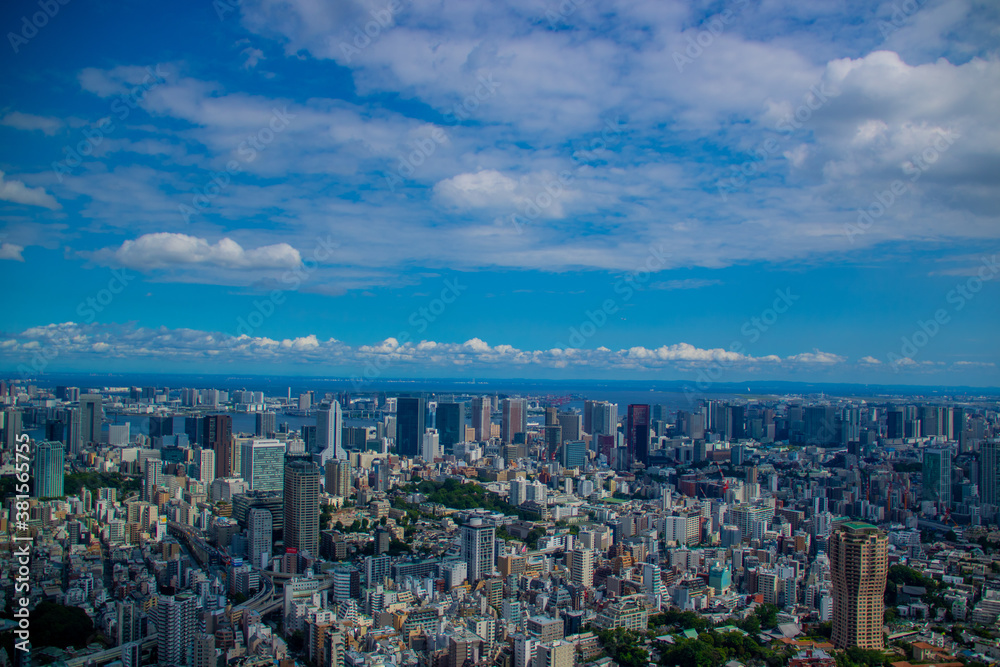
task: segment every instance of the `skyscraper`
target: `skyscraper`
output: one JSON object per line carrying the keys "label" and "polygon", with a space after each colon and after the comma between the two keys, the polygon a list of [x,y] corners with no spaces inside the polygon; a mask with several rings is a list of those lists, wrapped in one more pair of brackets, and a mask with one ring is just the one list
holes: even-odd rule
{"label": "skyscraper", "polygon": [[527,433],[527,403],[525,399],[519,398],[505,398],[501,404],[502,413],[501,436],[503,444],[513,444],[515,433]]}
{"label": "skyscraper", "polygon": [[888,539],[875,526],[859,522],[849,522],[843,524],[831,534],[828,547],[833,585],[833,643],[839,648],[859,647],[865,649],[884,649],[883,629],[884,615],[884,595],[886,583],[888,552]]}
{"label": "skyscraper", "polygon": [[79,407],[75,407],[67,409],[67,424],[66,437],[67,451],[74,455],[79,454],[83,445],[82,436],[82,426],[81,421],[82,417],[82,413]]}
{"label": "skyscraper", "polygon": [[232,420],[230,415],[208,415],[201,420],[202,433],[200,442],[203,448],[212,449],[216,454],[216,477],[228,477],[240,471],[232,469]]}
{"label": "skyscraper", "polygon": [[904,437],[903,416],[903,410],[890,410],[887,414],[887,426],[886,437],[890,439],[900,439]]}
{"label": "skyscraper", "polygon": [[3,448],[8,451],[12,452],[16,450],[16,439],[21,434],[22,428],[22,415],[20,410],[16,409],[8,409],[3,412]]}
{"label": "skyscraper", "polygon": [[45,498],[60,497],[64,495],[64,445],[59,442],[45,441],[38,444],[35,451],[34,472],[35,496],[39,498]]}
{"label": "skyscraper", "polygon": [[284,462],[285,444],[277,440],[263,439],[254,439],[243,442],[241,454],[241,477],[248,483],[250,490],[267,491],[282,491],[282,467]]}
{"label": "skyscraper", "polygon": [[472,398],[472,426],[475,432],[475,439],[478,441],[485,441],[489,439],[491,435],[491,421],[492,409],[490,397],[486,396]]}
{"label": "skyscraper", "polygon": [[396,451],[401,456],[416,457],[421,454],[424,429],[425,413],[424,401],[423,397],[398,397],[397,402],[396,427]]}
{"label": "skyscraper", "polygon": [[951,504],[952,463],[951,450],[944,448],[930,448],[924,450],[922,471],[923,485],[923,499],[935,502],[940,512]]}
{"label": "skyscraper", "polygon": [[645,404],[629,404],[627,414],[626,446],[629,453],[630,463],[634,465],[640,463],[648,467],[649,463],[650,419],[650,406]]}
{"label": "skyscraper", "polygon": [[199,480],[206,485],[210,485],[216,476],[216,460],[215,451],[208,449],[201,449],[199,455]]}
{"label": "skyscraper", "polygon": [[300,458],[291,460],[284,465],[284,541],[286,549],[297,548],[300,552],[306,551],[313,556],[319,556],[319,493],[320,483],[319,470],[315,464],[308,460]]}
{"label": "skyscraper", "polygon": [[979,472],[979,489],[982,504],[991,506],[995,509],[1000,503],[1000,454],[1000,438],[990,438],[982,442],[980,449]]}
{"label": "skyscraper", "polygon": [[273,522],[271,512],[267,509],[251,507],[248,512],[247,520],[248,540],[248,549],[251,564],[255,567],[262,567],[262,560],[271,556],[273,544]]}
{"label": "skyscraper", "polygon": [[81,440],[84,444],[100,441],[103,418],[103,400],[101,394],[86,394],[80,396],[79,405],[81,413]]}
{"label": "skyscraper", "polygon": [[276,414],[270,410],[256,413],[255,426],[255,432],[258,437],[262,437],[269,438],[273,437],[276,432]]}
{"label": "skyscraper", "polygon": [[149,436],[151,439],[160,437],[169,436],[174,434],[173,423],[173,416],[154,415],[149,418]]}
{"label": "skyscraper", "polygon": [[474,582],[492,575],[495,561],[495,527],[484,523],[481,518],[475,517],[461,527],[461,541],[462,557],[466,561],[468,581]]}
{"label": "skyscraper", "polygon": [[341,443],[343,426],[343,418],[340,403],[334,400],[329,403],[323,403],[317,411],[316,441],[316,450],[309,453],[314,455],[313,460],[319,465],[325,465],[330,459],[342,459],[347,458]]}
{"label": "skyscraper", "polygon": [[439,443],[444,453],[450,453],[455,444],[464,440],[463,424],[464,420],[464,403],[450,402],[437,403],[435,421],[439,435]]}

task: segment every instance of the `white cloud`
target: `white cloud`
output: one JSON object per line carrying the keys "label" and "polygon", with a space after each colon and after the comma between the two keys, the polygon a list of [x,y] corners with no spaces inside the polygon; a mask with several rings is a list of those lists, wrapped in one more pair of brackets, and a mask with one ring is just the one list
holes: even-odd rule
{"label": "white cloud", "polygon": [[301,257],[298,251],[287,243],[280,243],[247,250],[228,237],[212,244],[205,239],[178,233],[161,232],[146,234],[134,240],[125,241],[118,249],[106,249],[94,254],[94,260],[106,262],[114,261],[125,266],[141,270],[158,269],[183,265],[204,265],[230,269],[248,270],[297,268],[301,263]]}
{"label": "white cloud", "polygon": [[[636,347],[617,350],[601,347],[594,349],[560,348],[525,350],[506,344],[492,345],[477,336],[459,344],[425,340],[401,343],[394,337],[369,345],[350,346],[334,338],[325,339],[309,334],[280,340],[262,336],[238,335],[189,329],[146,328],[132,326],[99,324],[85,325],[68,322],[30,328],[10,338],[0,349],[0,354],[14,357],[28,349],[51,348],[61,358],[81,358],[93,361],[94,353],[99,357],[188,362],[210,359],[221,363],[253,360],[260,363],[307,364],[358,370],[370,364],[382,368],[390,364],[399,364],[399,369],[464,367],[506,370],[529,367],[575,369],[581,372],[625,370],[645,371],[670,370],[685,372],[709,366],[737,369],[802,365],[815,363],[811,355],[796,355],[783,359],[776,356],[754,357],[718,348],[704,349],[684,342],[654,348]],[[820,353],[830,365],[839,358],[834,355]]]}
{"label": "white cloud", "polygon": [[53,210],[57,210],[61,208],[57,201],[41,187],[32,188],[25,185],[22,181],[6,178],[4,172],[0,171],[0,200],[21,204],[46,208]]}
{"label": "white cloud", "polygon": [[49,136],[53,136],[64,127],[65,123],[60,119],[19,112],[14,112],[6,113],[0,120],[0,125],[11,127],[22,130],[31,131],[35,130],[40,131]]}
{"label": "white cloud", "polygon": [[25,261],[22,254],[24,247],[10,243],[4,242],[0,244],[0,260],[11,260],[21,262]]}

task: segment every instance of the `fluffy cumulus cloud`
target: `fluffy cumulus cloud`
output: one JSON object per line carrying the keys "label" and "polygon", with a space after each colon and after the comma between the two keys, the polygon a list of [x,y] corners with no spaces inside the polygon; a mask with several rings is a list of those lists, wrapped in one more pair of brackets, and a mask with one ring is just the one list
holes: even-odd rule
{"label": "fluffy cumulus cloud", "polygon": [[[283,340],[243,333],[238,335],[189,329],[148,328],[131,325],[86,324],[67,322],[29,328],[0,341],[0,357],[13,366],[29,364],[38,359],[61,359],[63,363],[104,360],[156,361],[192,365],[208,361],[214,364],[256,362],[261,369],[274,365],[322,368],[347,374],[362,373],[363,369],[377,369],[378,375],[397,373],[404,376],[415,368],[445,371],[458,368],[509,373],[514,367],[528,373],[533,369],[568,369],[594,373],[619,370],[650,372],[669,370],[692,374],[706,369],[745,371],[764,369],[793,370],[821,365],[844,365],[846,358],[817,350],[785,357],[748,355],[719,348],[705,349],[684,342],[649,348],[639,346],[615,350],[604,347],[581,349],[567,347],[527,350],[504,344],[493,345],[478,337],[455,343],[426,340],[402,343],[393,337],[371,344],[352,346],[334,338],[323,339],[311,333]],[[934,361],[918,362],[908,358],[896,363],[901,370],[941,370],[949,365]],[[959,361],[950,366],[980,365],[984,362]],[[871,363],[874,357],[867,357],[858,367]]]}
{"label": "fluffy cumulus cloud", "polygon": [[213,244],[205,239],[178,233],[163,233],[145,234],[136,239],[123,242],[118,249],[106,249],[96,254],[94,258],[107,262],[115,262],[121,265],[142,270],[168,268],[184,265],[204,265],[229,269],[249,270],[272,269],[289,269],[298,267],[301,263],[301,257],[298,251],[287,243],[282,243],[245,250],[241,245],[229,238],[224,238]]}

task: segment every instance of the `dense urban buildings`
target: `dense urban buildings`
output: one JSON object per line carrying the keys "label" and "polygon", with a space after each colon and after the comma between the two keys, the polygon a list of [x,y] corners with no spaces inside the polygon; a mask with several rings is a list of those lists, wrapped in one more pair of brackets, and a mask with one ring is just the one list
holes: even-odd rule
{"label": "dense urban buildings", "polygon": [[[34,540],[31,599],[80,609],[112,646],[75,648],[59,657],[104,663],[180,665],[300,660],[358,666],[441,664],[605,666],[602,651],[620,651],[608,633],[619,629],[652,662],[674,664],[703,639],[690,625],[744,634],[751,643],[797,665],[826,665],[849,648],[895,651],[904,640],[914,656],[991,655],[979,632],[1000,620],[1000,533],[996,528],[998,417],[995,397],[711,396],[673,405],[632,400],[623,404],[588,396],[483,393],[299,391],[273,396],[249,388],[61,387],[57,395],[44,385],[13,382],[0,386],[7,470],[15,483],[16,445],[28,434],[32,487],[22,516],[9,496],[18,535]],[[85,438],[76,415],[100,416]],[[946,622],[964,629],[944,635],[935,629]]]}

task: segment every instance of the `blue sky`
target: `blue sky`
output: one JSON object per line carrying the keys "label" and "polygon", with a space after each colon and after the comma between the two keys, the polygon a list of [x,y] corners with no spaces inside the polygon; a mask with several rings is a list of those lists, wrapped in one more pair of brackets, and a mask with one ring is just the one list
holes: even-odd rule
{"label": "blue sky", "polygon": [[7,288],[0,332],[0,367],[19,372],[70,370],[269,372],[316,374],[451,377],[703,378],[997,385],[999,152],[1000,63],[996,49],[1000,10],[988,2],[596,2],[353,1],[263,0],[169,3],[54,2],[47,17],[38,1],[5,3],[0,86],[0,274]]}

